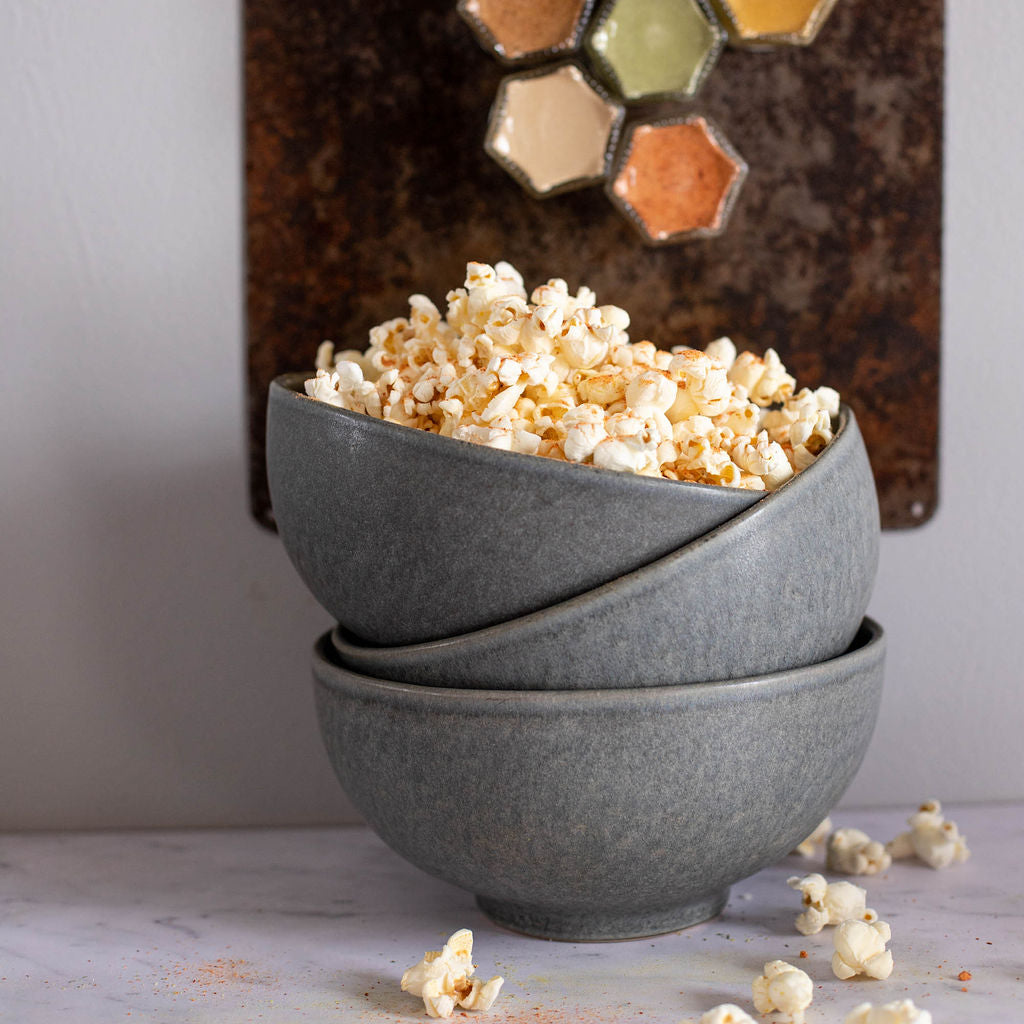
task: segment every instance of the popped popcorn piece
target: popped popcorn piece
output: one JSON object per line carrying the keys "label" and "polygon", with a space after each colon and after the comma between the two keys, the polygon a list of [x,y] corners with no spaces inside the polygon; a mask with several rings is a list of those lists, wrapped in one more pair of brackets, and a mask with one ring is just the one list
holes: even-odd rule
{"label": "popped popcorn piece", "polygon": [[815,855],[818,846],[824,844],[833,827],[830,817],[826,817],[792,852],[804,857],[810,857]]}
{"label": "popped popcorn piece", "polygon": [[766,430],[762,430],[755,438],[744,436],[737,437],[731,452],[732,460],[742,469],[763,479],[769,490],[775,489],[795,474],[794,470],[780,444],[770,439]]}
{"label": "popped popcorn piece", "polygon": [[814,873],[802,877],[794,876],[788,879],[787,884],[801,893],[805,910],[796,918],[795,927],[803,935],[818,934],[826,925],[836,925],[850,919],[859,919],[870,923],[878,919],[877,913],[866,906],[866,889],[845,881],[828,883],[822,875]]}
{"label": "popped popcorn piece", "polygon": [[593,454],[593,464],[598,467],[615,470],[626,470],[643,475],[658,475],[660,465],[657,452],[658,446],[656,442],[646,441],[637,434],[623,437],[609,437],[600,442],[595,448]]}
{"label": "popped popcorn piece", "polygon": [[678,388],[667,374],[657,370],[645,370],[632,379],[626,387],[624,395],[628,409],[638,413],[652,412],[664,415],[676,400]]}
{"label": "popped popcorn piece", "polygon": [[781,960],[765,963],[762,976],[755,979],[752,985],[753,1002],[757,1011],[762,1014],[778,1011],[787,1014],[792,1024],[803,1024],[805,1010],[813,1000],[813,985],[809,976],[803,971]]}
{"label": "popped popcorn piece", "polygon": [[[703,352],[683,345],[661,350],[650,341],[629,341],[630,314],[615,305],[598,305],[594,291],[582,285],[574,296],[563,279],[553,278],[527,295],[521,275],[510,264],[469,262],[463,285],[447,293],[445,314],[425,295],[410,295],[408,317],[393,318],[370,328],[368,351],[336,350],[328,340],[316,352],[316,375],[305,382],[306,394],[316,400],[393,422],[492,447],[672,479],[770,491],[810,464],[832,438],[839,397],[832,389],[799,390],[772,348],[761,357],[737,352],[730,338],[718,338]],[[675,428],[691,421],[702,420],[701,430]],[[577,418],[568,414],[582,406],[597,407]]]}
{"label": "popped popcorn piece", "polygon": [[842,828],[830,834],[826,847],[826,866],[829,870],[851,875],[873,875],[885,870],[890,866],[892,858],[881,843],[873,840],[863,831],[853,828]]}
{"label": "popped popcorn piece", "polygon": [[886,844],[886,849],[894,859],[916,856],[934,869],[941,869],[967,860],[970,854],[965,838],[960,832],[956,824],[943,818],[940,801],[931,799],[921,804],[918,810],[907,820],[911,828]]}
{"label": "popped popcorn piece", "polygon": [[857,1005],[845,1018],[844,1024],[932,1024],[932,1015],[926,1010],[917,1008],[911,999],[903,999],[876,1006],[868,1002]]}
{"label": "popped popcorn piece", "polygon": [[740,353],[728,371],[729,380],[745,388],[751,401],[762,407],[766,407],[774,403],[783,402],[793,394],[795,379],[787,373],[776,351],[769,347],[761,358],[748,352]]}
{"label": "popped popcorn piece", "polygon": [[741,1008],[733,1004],[726,1003],[717,1006],[707,1011],[701,1016],[699,1024],[755,1024],[754,1019]]}
{"label": "popped popcorn piece", "polygon": [[673,422],[686,416],[697,414],[715,416],[725,412],[734,393],[724,366],[706,353],[692,349],[684,349],[671,357],[667,372],[679,383],[680,395],[668,415]]}
{"label": "popped popcorn piece", "polygon": [[871,922],[850,919],[838,925],[833,937],[835,952],[832,959],[832,968],[836,977],[845,980],[862,974],[875,979],[883,980],[889,977],[893,969],[893,956],[885,947],[891,936],[891,929],[886,922],[878,920]]}
{"label": "popped popcorn piece", "polygon": [[496,976],[485,982],[472,977],[475,967],[472,961],[473,934],[469,929],[461,929],[451,936],[440,951],[428,951],[420,963],[404,972],[401,981],[401,989],[423,999],[426,1011],[432,1017],[451,1017],[457,1007],[484,1011],[490,1008],[498,995],[504,979]]}
{"label": "popped popcorn piece", "polygon": [[307,395],[315,399],[331,404],[343,406],[344,399],[339,390],[340,381],[337,374],[319,367],[315,377],[304,381],[304,388]]}
{"label": "popped popcorn piece", "polygon": [[707,355],[721,363],[727,371],[731,368],[737,356],[736,346],[730,338],[724,336],[711,342],[704,350]]}

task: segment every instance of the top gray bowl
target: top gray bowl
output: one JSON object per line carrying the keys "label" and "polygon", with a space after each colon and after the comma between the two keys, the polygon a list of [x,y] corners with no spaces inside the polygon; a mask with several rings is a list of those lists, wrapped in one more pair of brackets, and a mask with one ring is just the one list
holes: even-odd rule
{"label": "top gray bowl", "polygon": [[294,373],[277,378],[270,386],[267,431],[267,467],[273,511],[282,541],[296,569],[321,605],[354,636],[377,645],[408,644],[464,633],[521,616],[582,593],[674,551],[753,505],[764,493],[657,479],[489,449],[347,411],[306,397],[302,383],[310,374]]}
{"label": "top gray bowl", "polygon": [[853,639],[866,609],[878,567],[879,513],[871,468],[853,413],[844,405],[835,439],[811,466],[746,511],[670,555],[558,605],[472,633],[413,645],[378,648],[359,642],[339,628],[331,636],[341,664],[355,671],[380,678],[432,686],[518,690],[620,688],[711,681],[814,664],[842,653]]}

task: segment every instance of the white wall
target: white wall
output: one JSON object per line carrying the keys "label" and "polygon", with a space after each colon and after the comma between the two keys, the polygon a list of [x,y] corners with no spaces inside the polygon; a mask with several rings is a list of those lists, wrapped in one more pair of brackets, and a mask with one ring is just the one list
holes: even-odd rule
{"label": "white wall", "polygon": [[[0,0],[0,691],[0,828],[332,821],[353,815],[322,756],[312,710],[306,652],[328,621],[298,581],[276,540],[247,517],[244,391],[240,23],[233,0],[103,0],[86,4]],[[938,516],[923,529],[885,535],[873,613],[889,630],[887,694],[875,742],[847,803],[910,803],[930,794],[952,800],[1024,797],[1024,704],[1017,695],[1024,652],[1023,534],[1017,522],[1024,489],[1016,464],[1024,358],[1019,297],[1024,251],[1024,143],[1018,123],[1024,5],[999,4],[1000,30],[991,31],[992,0],[949,0],[942,495]]]}

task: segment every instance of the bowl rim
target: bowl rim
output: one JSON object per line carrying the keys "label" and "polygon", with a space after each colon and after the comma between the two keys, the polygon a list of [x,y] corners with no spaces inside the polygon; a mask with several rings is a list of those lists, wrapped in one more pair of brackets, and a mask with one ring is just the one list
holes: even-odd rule
{"label": "bowl rim", "polygon": [[381,679],[363,674],[337,663],[330,631],[321,635],[313,646],[313,670],[318,684],[334,691],[418,704],[443,702],[460,706],[464,711],[473,708],[494,708],[495,704],[515,706],[524,705],[539,709],[561,707],[566,704],[585,705],[587,709],[612,709],[643,704],[675,703],[682,697],[688,703],[702,703],[726,697],[733,698],[747,694],[776,695],[813,685],[824,666],[842,665],[850,674],[885,655],[886,633],[876,620],[865,615],[851,647],[836,657],[793,669],[723,680],[639,687],[551,690],[484,689],[437,687]]}
{"label": "bowl rim", "polygon": [[379,432],[415,452],[432,450],[438,442],[460,444],[460,459],[471,464],[507,471],[512,464],[507,461],[513,458],[524,473],[558,476],[583,470],[591,472],[593,482],[619,490],[642,491],[656,488],[655,493],[664,494],[665,485],[682,485],[687,491],[700,493],[708,501],[736,506],[738,512],[757,504],[772,492],[730,487],[644,475],[492,448],[408,426],[329,404],[305,394],[303,384],[312,377],[308,371],[294,371],[277,376],[270,382],[268,400],[275,396],[288,401],[287,396],[320,408],[325,414],[338,417],[361,429]]}

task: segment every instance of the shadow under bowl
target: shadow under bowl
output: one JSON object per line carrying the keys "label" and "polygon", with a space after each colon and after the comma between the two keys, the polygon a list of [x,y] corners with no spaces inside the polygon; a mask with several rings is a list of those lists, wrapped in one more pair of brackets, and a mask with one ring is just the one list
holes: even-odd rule
{"label": "shadow under bowl", "polygon": [[267,470],[274,517],[287,554],[316,599],[353,636],[378,645],[410,644],[469,632],[518,617],[578,595],[670,553],[755,504],[764,493],[653,478],[487,448],[345,410],[307,397],[302,386],[308,372],[280,376],[269,386],[267,434]]}
{"label": "shadow under bowl", "polygon": [[480,907],[495,922],[530,935],[574,941],[623,939],[676,930],[712,917],[725,905],[730,885],[777,861],[813,830],[850,785],[870,741],[881,697],[885,644],[882,628],[866,618],[852,647],[839,658],[801,669],[718,683],[633,689],[556,692],[440,689],[378,680],[339,667],[327,634],[318,640],[313,658],[317,715],[328,756],[346,793],[369,824],[392,849],[419,868],[475,894]]}
{"label": "shadow under bowl", "polygon": [[347,668],[375,677],[430,686],[501,689],[592,689],[681,684],[733,678],[813,664],[838,655],[851,644],[867,608],[878,569],[879,517],[874,479],[853,411],[843,407],[836,437],[812,465],[747,510],[671,554],[566,602],[475,632],[412,645],[385,647],[367,645],[341,626],[331,635],[338,658]]}

